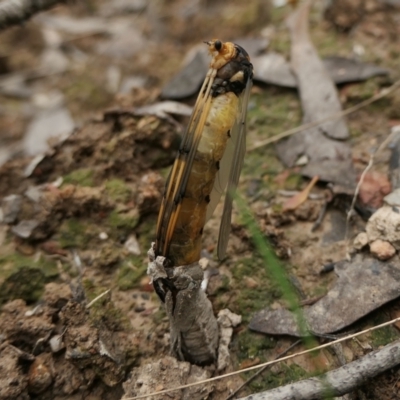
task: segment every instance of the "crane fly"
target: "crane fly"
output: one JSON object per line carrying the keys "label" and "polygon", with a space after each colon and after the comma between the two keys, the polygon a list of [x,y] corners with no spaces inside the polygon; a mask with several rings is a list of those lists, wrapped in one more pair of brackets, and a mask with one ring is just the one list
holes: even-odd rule
{"label": "crane fly", "polygon": [[204,226],[213,213],[222,194],[227,189],[219,235],[217,251],[219,259],[224,257],[230,231],[232,204],[232,194],[237,186],[245,152],[246,115],[249,97],[252,84],[253,68],[247,52],[237,44],[215,40],[206,42],[212,58],[209,69],[197,99],[173,167],[168,179],[158,218],[155,248],[155,256],[165,256],[170,266],[187,265],[200,260],[201,240]]}

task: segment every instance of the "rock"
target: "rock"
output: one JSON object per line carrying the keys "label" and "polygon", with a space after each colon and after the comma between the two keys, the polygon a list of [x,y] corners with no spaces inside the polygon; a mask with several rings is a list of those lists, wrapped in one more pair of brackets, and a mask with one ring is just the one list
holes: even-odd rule
{"label": "rock", "polygon": [[28,376],[28,390],[30,393],[37,394],[41,393],[49,387],[53,380],[50,366],[51,360],[48,354],[40,354],[34,361],[31,365],[29,369]]}
{"label": "rock", "polygon": [[384,203],[390,206],[399,207],[400,207],[400,188],[398,188],[394,190],[389,194],[384,197]]}
{"label": "rock", "polygon": [[141,254],[140,246],[138,241],[136,237],[136,235],[132,234],[134,235],[130,235],[128,239],[125,243],[124,246],[130,254],[139,255]]}
{"label": "rock", "polygon": [[23,220],[19,222],[19,224],[12,227],[11,230],[15,235],[21,238],[25,239],[29,238],[34,230],[39,224],[40,223],[36,220],[32,219],[33,220]]}
{"label": "rock", "polygon": [[396,251],[396,250],[389,242],[378,239],[370,243],[370,251],[373,255],[379,259],[384,261],[389,259],[395,255]]}
{"label": "rock", "polygon": [[1,206],[3,214],[3,222],[7,224],[13,223],[16,219],[21,207],[22,197],[19,195],[11,195],[4,197],[1,203]]}
{"label": "rock", "polygon": [[219,335],[218,360],[217,364],[218,371],[222,371],[229,366],[230,362],[229,344],[230,344],[233,332],[233,328],[241,323],[242,317],[239,315],[233,313],[228,309],[222,309],[218,314]]}
{"label": "rock", "polygon": [[369,220],[366,228],[366,232],[368,236],[370,243],[374,241],[379,239],[383,241],[386,241],[392,244],[396,250],[400,250],[400,211],[397,207],[383,206],[374,213]]}
{"label": "rock", "polygon": [[364,232],[362,232],[358,234],[354,240],[353,245],[353,246],[356,250],[360,250],[368,244],[368,235]]}

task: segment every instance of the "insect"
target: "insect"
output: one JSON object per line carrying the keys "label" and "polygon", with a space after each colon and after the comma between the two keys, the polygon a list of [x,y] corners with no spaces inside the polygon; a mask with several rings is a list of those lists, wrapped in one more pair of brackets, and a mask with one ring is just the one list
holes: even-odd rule
{"label": "insect", "polygon": [[224,257],[230,231],[232,204],[232,194],[237,186],[245,152],[246,115],[249,97],[252,84],[253,68],[247,52],[237,44],[215,40],[206,42],[212,57],[209,69],[197,99],[173,167],[168,179],[158,218],[155,248],[155,255],[167,257],[169,267],[187,265],[200,260],[201,240],[204,226],[214,211],[225,189],[227,190],[219,233],[217,252],[220,259]]}

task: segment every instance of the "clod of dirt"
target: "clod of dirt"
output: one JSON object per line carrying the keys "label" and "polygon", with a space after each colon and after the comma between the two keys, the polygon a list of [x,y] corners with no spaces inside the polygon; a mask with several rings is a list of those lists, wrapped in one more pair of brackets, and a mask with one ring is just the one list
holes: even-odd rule
{"label": "clod of dirt", "polygon": [[379,259],[384,261],[389,259],[395,255],[396,254],[396,250],[389,242],[382,240],[378,239],[376,240],[371,242],[370,245],[370,253]]}
{"label": "clod of dirt", "polygon": [[80,215],[90,216],[95,213],[108,212],[112,207],[112,202],[104,193],[104,188],[83,187],[72,185],[66,185],[59,189],[49,185],[46,187],[42,187],[40,191],[40,202],[34,202],[29,198],[24,195],[22,203],[22,209],[18,216],[22,220],[10,230],[16,235],[25,239],[42,240],[47,238],[53,234],[59,227],[63,219],[73,216]]}
{"label": "clod of dirt", "polygon": [[320,300],[311,306],[302,310],[307,326],[298,327],[298,317],[286,309],[273,310],[268,308],[256,313],[250,323],[249,328],[261,333],[301,336],[307,328],[316,335],[335,332],[348,326],[367,314],[388,302],[400,296],[400,275],[399,260],[394,258],[389,262],[381,262],[371,257],[358,254],[354,259],[336,264],[335,268],[338,278],[334,287]]}
{"label": "clod of dirt", "polygon": [[[211,376],[210,372],[187,362],[181,362],[172,357],[167,356],[155,362],[150,362],[138,368],[133,369],[131,375],[128,380],[124,382],[123,386],[125,390],[125,398],[127,398],[151,393],[206,379]],[[167,394],[151,397],[156,400],[161,400],[167,398],[173,400],[198,400],[206,398],[213,390],[213,386],[209,384],[204,384],[181,390],[173,391]]]}
{"label": "clod of dirt", "polygon": [[30,398],[26,390],[28,383],[28,379],[23,370],[23,368],[19,361],[18,351],[14,347],[7,343],[3,343],[0,347],[0,400],[12,399],[29,400]]}
{"label": "clod of dirt", "polygon": [[52,360],[50,354],[40,354],[33,362],[29,368],[28,377],[28,390],[30,393],[37,394],[41,393],[47,389],[51,384],[53,380],[52,367]]}
{"label": "clod of dirt", "polygon": [[2,312],[0,315],[0,324],[2,333],[9,342],[17,347],[21,350],[31,353],[38,341],[49,336],[55,327],[54,323],[52,321],[52,314],[45,309],[39,309],[33,315],[29,315],[29,309],[23,300],[15,300],[5,304],[2,308]]}
{"label": "clod of dirt", "polygon": [[109,314],[111,309],[100,302],[103,310],[97,310],[97,313],[93,310],[89,313],[86,307],[82,304],[71,300],[63,309],[60,314],[61,321],[67,329],[64,336],[64,341],[66,348],[65,358],[71,362],[80,369],[84,369],[91,372],[96,376],[100,378],[107,386],[114,386],[124,378],[126,369],[134,356],[135,351],[129,343],[126,334],[118,323],[116,315],[111,316],[107,314],[107,310]]}
{"label": "clod of dirt", "polygon": [[219,334],[218,357],[218,371],[222,371],[229,366],[231,357],[230,358],[229,346],[232,336],[233,332],[233,328],[240,324],[242,320],[241,316],[233,313],[228,309],[224,309],[219,311],[217,320],[219,327]]}
{"label": "clod of dirt", "polygon": [[105,178],[120,177],[125,177],[127,181],[136,181],[139,174],[145,172],[151,168],[161,168],[171,164],[175,157],[175,152],[179,145],[180,139],[177,127],[169,122],[153,116],[138,117],[128,112],[105,112],[102,120],[85,124],[82,128],[77,130],[62,143],[57,144],[52,150],[52,154],[42,157],[39,162],[35,163],[30,180],[20,180],[21,173],[30,163],[31,159],[17,159],[9,161],[0,168],[0,191],[3,195],[12,194],[21,194],[31,185],[33,179],[35,184],[53,181],[60,177],[76,171],[90,171],[90,183],[85,186],[94,186],[103,182]]}
{"label": "clod of dirt", "polygon": [[384,240],[388,242],[393,245],[396,250],[400,250],[400,214],[397,207],[383,206],[374,213],[369,220],[366,227],[366,231],[368,238],[370,242],[377,240]]}

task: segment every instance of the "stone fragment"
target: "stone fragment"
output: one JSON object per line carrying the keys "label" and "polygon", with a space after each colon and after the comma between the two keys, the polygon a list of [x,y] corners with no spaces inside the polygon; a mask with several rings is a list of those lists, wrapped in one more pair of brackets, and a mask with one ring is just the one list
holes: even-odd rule
{"label": "stone fragment", "polygon": [[370,252],[377,258],[384,261],[389,259],[395,255],[396,251],[396,250],[389,242],[382,240],[378,239],[370,243]]}

